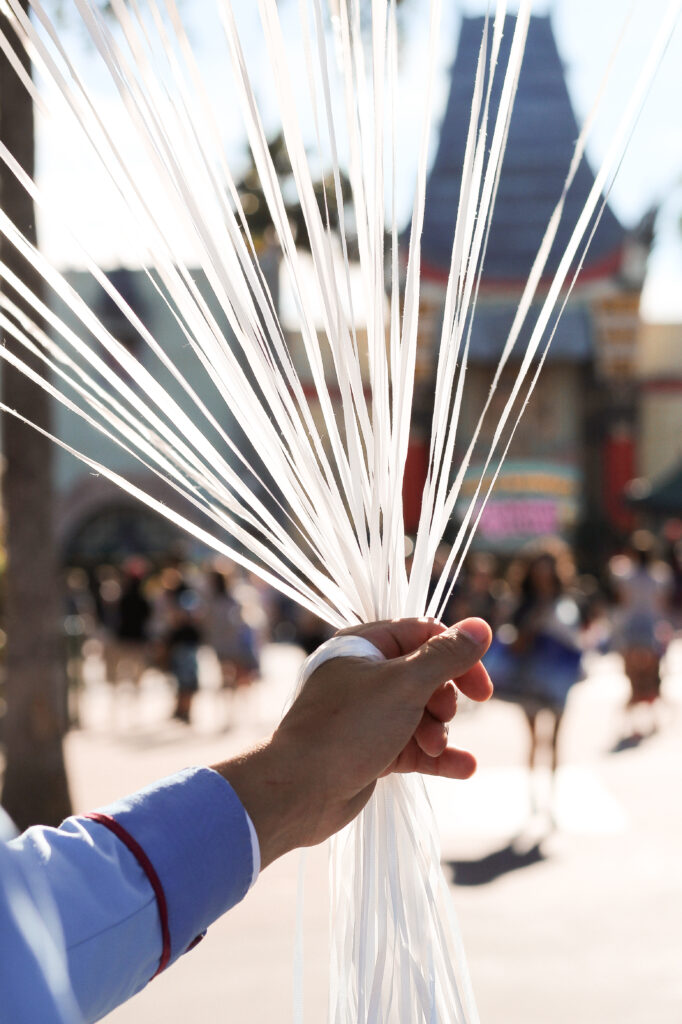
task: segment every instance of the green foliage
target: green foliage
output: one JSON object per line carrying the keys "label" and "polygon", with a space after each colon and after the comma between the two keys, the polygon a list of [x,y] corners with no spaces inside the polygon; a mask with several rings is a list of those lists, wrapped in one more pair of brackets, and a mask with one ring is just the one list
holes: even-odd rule
{"label": "green foliage", "polygon": [[[297,245],[310,251],[310,243],[301,206],[297,194],[291,164],[283,135],[280,131],[268,144],[269,152],[276,170],[287,213]],[[237,188],[251,233],[256,241],[266,241],[275,231],[257,169],[252,162],[238,184]],[[333,231],[339,229],[339,211],[337,205],[334,179],[331,171],[314,181],[313,186],[321,216]],[[341,172],[341,189],[344,207],[349,203],[351,193],[350,180]],[[351,238],[349,245],[354,249]]]}

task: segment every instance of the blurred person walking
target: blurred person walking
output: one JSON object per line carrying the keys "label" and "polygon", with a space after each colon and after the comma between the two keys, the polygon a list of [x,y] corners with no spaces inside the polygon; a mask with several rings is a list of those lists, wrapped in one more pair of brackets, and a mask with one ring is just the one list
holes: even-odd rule
{"label": "blurred person walking", "polygon": [[663,532],[666,543],[666,549],[665,560],[670,570],[670,588],[667,608],[673,633],[679,633],[682,629],[682,519],[673,519],[666,522]]}
{"label": "blurred person walking", "polygon": [[236,692],[254,682],[260,674],[260,645],[258,631],[254,624],[246,621],[244,608],[236,593],[234,574],[228,575],[217,569],[208,574],[208,590],[204,615],[205,641],[215,652],[220,668],[222,689],[233,697]]}
{"label": "blurred person walking", "polygon": [[[495,697],[518,704],[524,714],[530,734],[529,761],[532,809],[539,809],[533,777],[542,743],[549,751],[552,788],[558,763],[558,741],[569,690],[580,676],[581,651],[580,638],[580,610],[567,585],[573,574],[573,563],[568,550],[541,550],[526,558],[520,581],[518,601],[508,623],[501,626],[484,663],[495,682]],[[542,719],[548,719],[549,730],[545,733],[541,727]]]}
{"label": "blurred person walking", "polygon": [[467,561],[462,579],[454,586],[452,597],[443,616],[443,621],[455,621],[460,618],[471,616],[483,618],[491,627],[495,631],[505,609],[503,599],[506,589],[503,582],[498,579],[498,569],[495,556],[487,552],[472,553]]}
{"label": "blurred person walking", "polygon": [[177,697],[173,717],[184,723],[189,723],[192,703],[199,686],[198,655],[199,646],[202,638],[198,623],[199,599],[197,593],[183,581],[170,596],[170,602],[168,610],[169,620],[169,628],[164,638],[165,658],[168,669],[174,678],[177,688]]}
{"label": "blurred person walking", "polygon": [[[670,603],[673,592],[673,579],[670,567],[656,558],[656,540],[649,531],[639,530],[631,536],[628,552],[614,557],[609,566],[617,601],[615,613],[615,645],[624,658],[624,668],[630,684],[630,694],[627,709],[637,709],[642,706],[650,707],[660,698],[661,676],[661,661],[672,635],[672,627],[669,619]],[[649,731],[655,731],[657,721],[650,714]],[[637,726],[633,735],[640,735]]]}
{"label": "blurred person walking", "polygon": [[126,681],[137,691],[142,675],[149,665],[149,648],[148,625],[151,614],[151,605],[144,592],[145,562],[136,558],[125,562],[118,579],[107,578],[104,597],[107,605],[105,622],[106,628],[103,644],[106,675],[107,681],[115,686]]}

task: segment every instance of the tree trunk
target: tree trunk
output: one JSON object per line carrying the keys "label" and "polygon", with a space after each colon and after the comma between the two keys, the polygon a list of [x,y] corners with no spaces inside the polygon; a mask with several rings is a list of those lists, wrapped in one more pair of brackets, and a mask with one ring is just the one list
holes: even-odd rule
{"label": "tree trunk", "polygon": [[[52,476],[52,443],[8,414],[2,424],[5,464],[3,482],[7,560],[5,589],[6,669],[7,712],[3,726],[6,761],[2,803],[20,829],[34,823],[57,824],[71,812],[62,745],[66,724],[64,662],[60,631],[60,594],[53,524]],[[31,177],[34,173],[34,125],[32,101],[6,59],[0,54],[0,137]],[[50,398],[11,366],[2,364],[2,401],[43,427],[50,427]],[[3,209],[30,241],[37,241],[33,202],[2,163],[0,167],[0,193]],[[39,296],[43,295],[42,280],[3,237],[0,241],[0,258]],[[10,22],[0,15],[0,28],[10,40],[16,39]],[[19,305],[21,300],[3,281],[0,286]],[[19,347],[7,335],[3,341],[8,348]],[[30,361],[24,350],[21,357]]]}

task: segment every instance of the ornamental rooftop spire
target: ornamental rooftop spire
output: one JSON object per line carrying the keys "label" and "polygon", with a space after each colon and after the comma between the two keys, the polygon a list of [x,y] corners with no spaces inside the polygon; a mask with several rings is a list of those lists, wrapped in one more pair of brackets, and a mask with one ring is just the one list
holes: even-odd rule
{"label": "ornamental rooftop spire", "polygon": [[[579,131],[566,86],[563,67],[549,17],[533,16],[531,21],[503,166],[483,272],[482,286],[521,286],[525,281],[562,188]],[[485,19],[478,17],[463,19],[456,58],[452,67],[449,98],[441,127],[437,153],[427,184],[425,217],[422,241],[423,273],[426,278],[447,280],[477,61]],[[597,280],[615,275],[620,268],[626,232],[607,204],[590,247],[580,280]],[[545,270],[545,277],[552,277],[594,181],[593,172],[583,158],[567,199],[564,215]],[[498,68],[505,68],[513,34],[513,18],[507,18]],[[499,103],[503,75],[497,74],[491,101],[493,119]]]}

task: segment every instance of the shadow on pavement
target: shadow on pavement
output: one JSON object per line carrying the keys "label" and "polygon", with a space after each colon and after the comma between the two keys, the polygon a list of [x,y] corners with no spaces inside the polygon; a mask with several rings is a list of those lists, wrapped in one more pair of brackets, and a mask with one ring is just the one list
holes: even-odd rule
{"label": "shadow on pavement", "polygon": [[529,848],[519,849],[516,844],[517,840],[514,840],[502,848],[475,860],[461,860],[446,862],[452,872],[454,883],[461,886],[474,886],[487,884],[506,874],[544,861],[546,857],[542,850],[542,839]]}
{"label": "shadow on pavement", "polygon": [[610,750],[610,753],[618,753],[634,749],[640,746],[648,737],[640,733],[633,733],[633,734],[625,736],[618,740]]}

